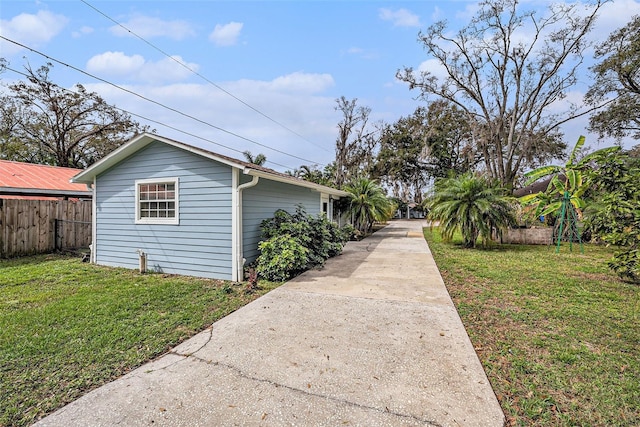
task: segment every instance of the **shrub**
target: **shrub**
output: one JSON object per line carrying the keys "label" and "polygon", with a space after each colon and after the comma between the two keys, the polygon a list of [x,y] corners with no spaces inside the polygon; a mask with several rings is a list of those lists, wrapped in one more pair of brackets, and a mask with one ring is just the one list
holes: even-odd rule
{"label": "shrub", "polygon": [[257,273],[269,280],[278,281],[284,281],[303,271],[308,263],[308,256],[309,250],[303,246],[300,242],[289,234],[279,236],[275,236],[259,243],[259,248],[262,254],[258,257],[257,264]]}
{"label": "shrub", "polygon": [[340,254],[344,245],[351,237],[353,230],[352,226],[339,227],[321,214],[316,216],[308,215],[302,206],[298,206],[295,213],[291,214],[283,210],[276,211],[273,218],[265,220],[261,223],[262,241],[259,245],[261,253],[257,261],[258,273],[266,279],[279,281],[286,280],[305,270],[324,263],[329,258]]}
{"label": "shrub", "polygon": [[594,237],[608,244],[619,247],[614,256],[607,264],[623,280],[640,283],[640,211],[638,207],[640,203],[640,159],[630,156],[630,152],[618,151],[603,154],[595,158],[595,167],[587,171],[588,177],[594,184],[592,194],[594,201],[591,206],[586,212],[586,225]]}

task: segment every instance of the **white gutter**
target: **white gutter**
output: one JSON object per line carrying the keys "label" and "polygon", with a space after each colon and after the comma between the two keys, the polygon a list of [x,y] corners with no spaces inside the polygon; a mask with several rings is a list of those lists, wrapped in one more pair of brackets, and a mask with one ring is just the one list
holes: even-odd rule
{"label": "white gutter", "polygon": [[345,197],[349,195],[349,193],[345,191],[336,189],[307,181],[295,179],[290,177],[280,176],[270,173],[249,168],[245,168],[244,173],[256,177],[262,177],[271,181],[281,182],[307,188],[322,193],[338,197]]}
{"label": "white gutter", "polygon": [[233,248],[232,261],[233,265],[232,280],[238,282],[243,280],[244,264],[245,260],[243,257],[243,239],[242,200],[242,191],[247,188],[257,185],[260,177],[258,176],[252,176],[252,181],[239,185],[237,184],[239,180],[239,170],[233,167],[232,180],[232,185],[235,190],[232,195],[234,203],[234,212],[232,216],[232,226],[233,230],[232,241]]}

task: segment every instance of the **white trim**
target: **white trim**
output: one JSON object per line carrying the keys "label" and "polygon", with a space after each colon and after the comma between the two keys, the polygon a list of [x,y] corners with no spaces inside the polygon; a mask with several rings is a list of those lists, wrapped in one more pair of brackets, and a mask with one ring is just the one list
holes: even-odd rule
{"label": "white trim", "polygon": [[236,168],[231,168],[232,174],[232,185],[231,189],[232,193],[232,245],[231,249],[232,255],[232,260],[231,267],[232,271],[231,280],[235,282],[239,282],[238,275],[238,267],[237,269],[239,254],[238,245],[238,241],[241,236],[241,231],[239,227],[238,203],[239,191],[238,193],[239,170]]}
{"label": "white trim", "polygon": [[[329,195],[325,193],[321,193],[320,198],[320,212],[326,216],[327,218],[331,220],[330,211],[331,211],[330,204],[330,197]],[[324,205],[326,202],[326,210],[325,212]]]}
{"label": "white trim", "polygon": [[91,246],[90,261],[95,264],[97,261],[97,186],[96,177],[94,177],[93,181],[93,185],[92,192],[93,190],[92,203],[92,239]]}
{"label": "white trim", "polygon": [[[135,224],[148,224],[171,225],[179,225],[179,177],[168,177],[166,178],[155,178],[135,180]],[[151,218],[141,218],[140,213],[140,206],[139,189],[141,184],[174,184],[175,192],[175,217],[161,218],[157,217]]]}
{"label": "white trim", "polygon": [[260,171],[255,169],[245,168],[244,173],[248,175],[260,177],[273,181],[285,183],[301,187],[308,188],[315,191],[329,195],[335,196],[339,198],[349,196],[347,192],[322,185],[290,177],[276,175],[271,173]]}

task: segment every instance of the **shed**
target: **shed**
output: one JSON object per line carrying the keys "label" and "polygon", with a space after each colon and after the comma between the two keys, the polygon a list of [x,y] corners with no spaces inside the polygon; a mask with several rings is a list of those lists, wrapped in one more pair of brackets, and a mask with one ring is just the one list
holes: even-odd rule
{"label": "shed", "polygon": [[271,218],[279,208],[292,212],[301,204],[309,214],[315,215],[322,212],[331,218],[333,214],[333,201],[346,196],[346,192],[309,182],[263,167],[225,156],[184,143],[153,134],[145,133],[134,138],[82,172],[72,178],[72,182],[90,184],[93,189],[93,229],[91,261],[102,265],[135,268],[139,267],[139,254],[144,252],[148,268],[153,271],[238,281],[242,280],[244,264],[255,260],[259,254],[260,224],[264,219]]}

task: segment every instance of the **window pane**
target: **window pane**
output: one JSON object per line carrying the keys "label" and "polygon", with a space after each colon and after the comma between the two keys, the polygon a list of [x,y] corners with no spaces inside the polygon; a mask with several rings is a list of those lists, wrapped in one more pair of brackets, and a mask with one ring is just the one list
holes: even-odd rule
{"label": "window pane", "polygon": [[147,183],[138,185],[139,213],[139,218],[157,218],[161,219],[176,218],[176,195],[176,183]]}

